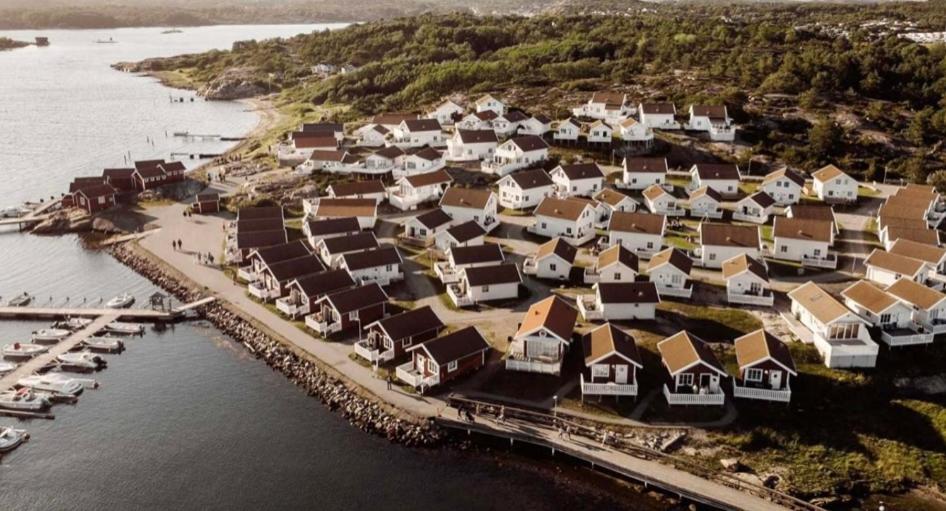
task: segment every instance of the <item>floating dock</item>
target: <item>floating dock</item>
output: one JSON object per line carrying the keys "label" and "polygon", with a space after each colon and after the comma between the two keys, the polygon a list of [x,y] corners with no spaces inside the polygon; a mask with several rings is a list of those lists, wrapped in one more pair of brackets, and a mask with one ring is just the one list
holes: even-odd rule
{"label": "floating dock", "polygon": [[169,310],[135,309],[87,308],[33,307],[29,306],[21,307],[6,306],[0,307],[0,320],[6,319],[59,320],[72,317],[95,318],[106,316],[110,317],[114,320],[119,319],[130,320],[142,322],[158,322],[175,320],[188,311],[215,301],[215,297],[207,297]]}

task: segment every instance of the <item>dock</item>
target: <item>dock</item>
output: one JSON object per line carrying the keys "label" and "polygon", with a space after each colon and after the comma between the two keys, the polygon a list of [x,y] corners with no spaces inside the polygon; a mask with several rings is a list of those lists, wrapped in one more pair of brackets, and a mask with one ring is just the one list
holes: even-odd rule
{"label": "dock", "polygon": [[216,297],[207,297],[169,310],[141,309],[84,308],[80,307],[69,308],[51,307],[37,307],[25,306],[21,307],[7,306],[0,307],[0,319],[60,320],[73,317],[92,318],[107,316],[114,320],[119,319],[143,322],[156,322],[169,321],[177,319],[187,312],[215,301]]}
{"label": "dock", "polygon": [[0,219],[0,226],[11,225],[15,225],[25,227],[35,223],[39,223],[53,215],[45,212],[61,203],[59,200],[51,200],[34,209],[28,214],[21,217]]}

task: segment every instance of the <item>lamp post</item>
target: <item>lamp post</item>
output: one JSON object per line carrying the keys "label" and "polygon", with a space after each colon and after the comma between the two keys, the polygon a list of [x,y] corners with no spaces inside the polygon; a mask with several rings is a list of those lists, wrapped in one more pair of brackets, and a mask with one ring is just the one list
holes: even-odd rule
{"label": "lamp post", "polygon": [[553,416],[557,417],[558,395],[553,395]]}

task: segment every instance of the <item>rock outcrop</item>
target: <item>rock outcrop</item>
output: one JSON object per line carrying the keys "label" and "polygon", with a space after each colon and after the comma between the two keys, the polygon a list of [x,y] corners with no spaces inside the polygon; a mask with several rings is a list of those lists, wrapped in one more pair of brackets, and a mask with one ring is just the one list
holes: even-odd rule
{"label": "rock outcrop", "polygon": [[244,99],[264,95],[267,91],[265,84],[258,83],[253,71],[246,68],[230,68],[207,84],[198,90],[198,94],[210,100],[229,100]]}

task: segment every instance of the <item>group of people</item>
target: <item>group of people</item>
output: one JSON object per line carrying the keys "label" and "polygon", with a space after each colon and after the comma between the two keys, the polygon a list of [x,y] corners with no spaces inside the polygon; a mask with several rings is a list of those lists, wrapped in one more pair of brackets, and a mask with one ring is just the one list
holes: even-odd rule
{"label": "group of people", "polygon": [[195,255],[195,262],[198,264],[202,264],[213,265],[215,259],[213,255],[209,252],[205,254],[198,252]]}

